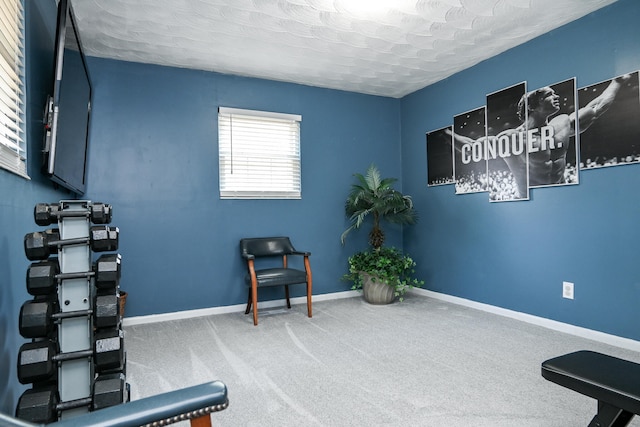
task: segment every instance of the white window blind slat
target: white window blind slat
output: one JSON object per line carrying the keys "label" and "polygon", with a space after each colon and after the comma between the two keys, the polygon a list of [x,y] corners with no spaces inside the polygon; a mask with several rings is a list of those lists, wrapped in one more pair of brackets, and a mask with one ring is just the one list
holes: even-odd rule
{"label": "white window blind slat", "polygon": [[22,0],[0,0],[0,167],[24,177],[28,179],[26,168],[27,150],[25,134],[25,113],[23,108],[25,104],[24,67],[24,14]]}
{"label": "white window blind slat", "polygon": [[0,57],[0,81],[2,81],[4,85],[10,88],[12,92],[22,94],[21,85],[21,81],[20,77],[12,67],[15,67],[14,63],[10,63],[6,61],[4,57]]}
{"label": "white window blind slat", "polygon": [[0,91],[0,113],[2,116],[2,123],[15,129],[21,129],[22,120],[20,116],[21,114],[21,110],[16,111],[11,109],[11,105],[12,99],[3,97]]}
{"label": "white window blind slat", "polygon": [[301,199],[300,134],[300,126],[301,116],[297,115],[220,107],[218,116],[219,148],[220,197],[224,199],[230,198],[251,199]]}

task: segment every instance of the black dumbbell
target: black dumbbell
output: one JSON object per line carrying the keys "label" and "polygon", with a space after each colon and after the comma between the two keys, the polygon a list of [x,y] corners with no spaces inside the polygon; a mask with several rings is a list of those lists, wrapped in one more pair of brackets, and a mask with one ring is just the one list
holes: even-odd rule
{"label": "black dumbbell", "polygon": [[115,327],[119,326],[121,321],[120,310],[120,299],[118,291],[109,293],[97,294],[94,301],[94,326],[99,329]]}
{"label": "black dumbbell", "polygon": [[57,286],[56,276],[59,272],[59,264],[57,258],[50,258],[47,260],[31,264],[27,270],[26,278],[27,290],[30,295],[37,296],[51,295],[56,292],[56,284]]}
{"label": "black dumbbell", "polygon": [[123,332],[120,327],[96,331],[94,335],[95,339],[94,344],[94,362],[96,373],[105,372],[111,370],[123,370],[125,363],[124,340]]}
{"label": "black dumbbell", "polygon": [[119,231],[118,227],[102,226],[92,226],[90,229],[90,243],[93,251],[97,252],[114,251],[118,249],[118,245]]}
{"label": "black dumbbell", "polygon": [[112,216],[112,207],[108,204],[96,202],[89,205],[85,204],[82,206],[87,210],[66,210],[65,202],[61,205],[56,203],[51,204],[41,203],[36,204],[34,211],[34,218],[37,225],[46,226],[56,222],[61,218],[82,217],[88,217],[93,224],[110,224]]}
{"label": "black dumbbell", "polygon": [[56,229],[50,229],[43,232],[38,232],[28,233],[24,238],[24,247],[26,256],[30,260],[40,260],[47,259],[51,254],[51,249],[56,250],[63,246],[83,244],[89,244],[92,250],[96,252],[113,251],[118,249],[118,243],[119,231],[117,227],[103,226],[92,226],[90,229],[89,237],[85,237],[66,239],[60,239],[59,231]]}
{"label": "black dumbbell", "polygon": [[42,203],[37,203],[34,208],[34,219],[37,225],[46,226],[51,224],[57,221],[57,213],[59,212],[60,208],[59,204],[55,203],[50,204]]}
{"label": "black dumbbell", "polygon": [[123,367],[124,361],[124,349],[123,334],[121,330],[117,329],[100,331],[95,334],[95,340],[92,349],[83,350],[65,353],[60,353],[56,341],[48,339],[23,344],[19,349],[18,360],[18,380],[23,384],[43,382],[51,380],[56,374],[57,362],[87,358],[93,358],[94,365],[96,372],[102,372]]}
{"label": "black dumbbell", "polygon": [[121,274],[121,258],[120,254],[103,254],[98,258],[94,264],[93,269],[95,273],[95,286],[99,289],[104,289],[118,287]]}
{"label": "black dumbbell", "polygon": [[109,289],[113,289],[118,287],[121,274],[121,258],[120,254],[102,254],[93,265],[92,270],[88,272],[68,273],[62,273],[57,275],[55,278],[60,280],[87,277],[95,277],[95,286],[100,290]]}
{"label": "black dumbbell", "polygon": [[129,388],[124,374],[120,372],[121,373],[104,374],[98,375],[93,384],[93,396],[92,409],[97,410],[123,403],[129,400]]}
{"label": "black dumbbell", "polygon": [[85,406],[93,410],[101,409],[130,401],[130,387],[126,382],[124,374],[118,373],[105,375],[99,375],[93,383],[91,396],[66,402],[60,402],[59,394],[55,386],[36,386],[24,392],[19,399],[16,408],[16,417],[22,420],[37,423],[52,423],[58,420],[59,412]]}
{"label": "black dumbbell", "polygon": [[56,362],[55,358],[58,352],[58,347],[56,342],[47,338],[46,340],[32,342],[23,344],[20,348],[18,356],[18,379],[23,384],[43,382],[51,380],[56,373]]}
{"label": "black dumbbell", "polygon": [[60,240],[59,229],[48,229],[42,232],[28,233],[24,238],[24,242],[25,254],[29,260],[43,260],[49,258],[50,250],[48,243]]}
{"label": "black dumbbell", "polygon": [[103,203],[92,203],[90,208],[91,212],[90,217],[92,223],[97,224],[110,224],[112,217],[112,210],[111,205]]}
{"label": "black dumbbell", "polygon": [[49,386],[45,387],[36,387],[26,390],[19,398],[15,414],[17,418],[34,423],[42,423],[46,424],[55,422],[58,418],[57,413],[57,406],[59,403],[59,395],[55,386]]}
{"label": "black dumbbell", "polygon": [[67,312],[59,312],[57,302],[54,300],[45,299],[41,297],[24,303],[21,308],[19,316],[19,330],[21,335],[25,338],[43,338],[48,337],[60,320],[64,319],[80,317],[85,317],[93,314],[95,328],[101,328],[116,327],[120,325],[121,319],[119,305],[119,295],[116,291],[110,294],[96,295],[93,309]]}
{"label": "black dumbbell", "polygon": [[43,338],[49,336],[54,329],[55,323],[54,315],[57,310],[55,302],[47,299],[33,299],[35,300],[25,302],[20,309],[19,318],[19,333],[25,338]]}
{"label": "black dumbbell", "polygon": [[121,274],[121,258],[120,254],[102,254],[93,265],[92,271],[87,272],[67,273],[63,273],[56,275],[56,279],[62,280],[67,279],[72,279],[86,277],[95,277],[95,286],[100,290],[109,289],[113,289],[118,287]]}
{"label": "black dumbbell", "polygon": [[43,261],[32,263],[27,270],[26,279],[27,290],[30,295],[37,296],[51,295],[56,292],[57,280],[95,276],[95,286],[100,289],[106,289],[118,287],[121,274],[121,256],[118,254],[102,254],[96,261],[93,266],[93,271],[84,273],[59,274],[59,264],[57,258],[53,257]]}

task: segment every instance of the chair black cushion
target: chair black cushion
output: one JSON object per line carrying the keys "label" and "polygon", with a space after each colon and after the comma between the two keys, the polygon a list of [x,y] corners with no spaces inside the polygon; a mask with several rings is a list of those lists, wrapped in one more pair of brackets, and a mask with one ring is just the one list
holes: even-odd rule
{"label": "chair black cushion", "polygon": [[[256,270],[256,278],[258,283],[258,287],[277,286],[305,283],[306,281],[306,272],[301,270],[288,268],[269,268],[271,269]],[[251,278],[248,273],[245,277],[245,281],[249,287],[251,284]]]}

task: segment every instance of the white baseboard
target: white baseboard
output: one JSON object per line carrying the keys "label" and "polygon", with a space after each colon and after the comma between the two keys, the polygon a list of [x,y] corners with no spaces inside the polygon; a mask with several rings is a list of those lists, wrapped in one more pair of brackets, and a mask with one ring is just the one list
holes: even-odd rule
{"label": "white baseboard", "polygon": [[[125,317],[122,325],[129,326],[166,321],[206,316],[220,314],[240,312],[244,312],[247,304],[237,304],[237,305],[214,307],[202,309],[190,310],[168,313],[156,314],[143,316]],[[348,298],[360,295],[358,291],[347,291],[343,292],[316,295],[312,296],[314,301],[321,301]],[[258,302],[259,309],[265,309],[277,307],[282,307],[285,303],[285,299],[277,300]],[[291,304],[306,304],[306,296],[290,298]]]}
{"label": "white baseboard", "polygon": [[[550,329],[614,346],[634,351],[640,352],[640,341],[625,338],[540,317],[466,299],[423,289],[413,288],[410,292],[451,303],[522,321]],[[124,319],[123,326],[129,326],[212,315],[239,312],[244,312],[246,304],[225,306],[143,316],[128,317]],[[323,294],[313,296],[314,301],[322,301],[349,298],[361,295],[361,292],[351,290],[342,292]],[[285,302],[281,300],[259,302],[259,308],[264,309],[284,306]],[[291,304],[306,304],[306,296],[291,299]]]}
{"label": "white baseboard", "polygon": [[585,328],[524,313],[510,310],[462,298],[423,289],[415,288],[410,291],[412,292],[443,301],[476,309],[529,323],[572,335],[618,347],[634,351],[640,352],[640,341],[638,341]]}

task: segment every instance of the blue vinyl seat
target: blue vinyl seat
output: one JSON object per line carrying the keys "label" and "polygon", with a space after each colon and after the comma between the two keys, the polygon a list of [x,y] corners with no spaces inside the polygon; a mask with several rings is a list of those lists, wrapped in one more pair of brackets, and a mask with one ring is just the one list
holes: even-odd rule
{"label": "blue vinyl seat", "polygon": [[[211,427],[211,414],[226,409],[229,404],[226,385],[220,381],[213,381],[160,394],[63,419],[53,423],[46,424],[39,422],[34,423],[15,418],[0,412],[0,426],[13,427],[121,427],[135,427],[143,425],[156,426],[163,426],[188,420],[192,427]],[[30,411],[54,410],[54,407],[32,407]],[[31,413],[34,419],[44,417],[39,413]]]}

